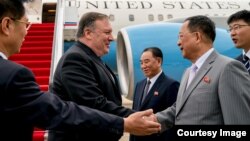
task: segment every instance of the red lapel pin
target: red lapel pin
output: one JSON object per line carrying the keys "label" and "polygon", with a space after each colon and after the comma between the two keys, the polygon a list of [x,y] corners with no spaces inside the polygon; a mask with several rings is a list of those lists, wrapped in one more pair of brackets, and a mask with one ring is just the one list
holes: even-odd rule
{"label": "red lapel pin", "polygon": [[210,78],[207,76],[206,75],[203,79],[204,82],[206,83],[210,83]]}
{"label": "red lapel pin", "polygon": [[159,94],[158,90],[157,92],[156,90],[154,93],[154,96],[158,96]]}

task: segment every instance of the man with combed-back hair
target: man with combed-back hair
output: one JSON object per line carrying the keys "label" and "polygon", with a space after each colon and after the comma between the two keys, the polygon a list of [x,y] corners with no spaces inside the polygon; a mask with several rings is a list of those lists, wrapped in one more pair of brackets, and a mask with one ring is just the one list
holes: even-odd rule
{"label": "man with combed-back hair", "polygon": [[188,17],[184,22],[179,31],[179,38],[177,43],[182,53],[182,56],[192,62],[192,66],[185,71],[181,81],[177,97],[176,103],[163,111],[157,113],[155,118],[162,126],[162,131],[169,129],[174,125],[250,125],[250,77],[243,64],[236,60],[219,54],[213,47],[213,43],[216,35],[215,26],[214,22],[210,18],[200,15]]}
{"label": "man with combed-back hair", "polygon": [[[114,39],[112,35],[112,28],[107,15],[96,12],[88,12],[83,15],[80,20],[78,25],[79,25],[77,33],[77,40],[65,53],[61,58],[56,69],[52,86],[52,91],[64,100],[73,101],[80,105],[84,105],[101,111],[123,117],[126,117],[135,112],[135,111],[122,106],[122,99],[119,84],[115,74],[111,70],[102,60],[101,57],[108,53],[110,48],[110,44]],[[91,130],[83,130],[80,132],[70,132],[50,131],[49,136],[49,141],[59,141],[63,140],[68,141],[79,141],[88,139],[92,141],[98,141],[102,140],[113,141],[117,141],[119,138],[111,134],[109,135],[100,132],[97,134]]]}

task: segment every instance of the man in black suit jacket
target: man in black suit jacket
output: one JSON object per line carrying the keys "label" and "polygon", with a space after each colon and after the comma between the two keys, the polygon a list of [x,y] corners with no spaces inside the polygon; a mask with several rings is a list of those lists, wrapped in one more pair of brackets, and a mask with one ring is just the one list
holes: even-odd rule
{"label": "man in black suit jacket", "polygon": [[246,10],[242,10],[233,14],[229,17],[227,22],[229,26],[229,29],[231,37],[234,43],[237,48],[243,49],[242,54],[239,55],[239,56],[235,58],[240,61],[244,64],[250,74],[249,57],[250,59],[250,17],[250,11]]}
{"label": "man in black suit jacket", "polygon": [[[72,102],[65,102],[55,95],[51,93],[42,92],[35,80],[33,73],[27,68],[21,65],[8,60],[8,57],[20,51],[20,48],[30,26],[30,22],[25,14],[25,9],[21,0],[0,0],[0,70],[0,125],[2,129],[0,133],[1,140],[4,139],[11,141],[17,140],[22,141],[32,141],[32,134],[34,126],[44,129],[53,129],[71,131],[76,131],[89,129],[97,133],[101,132],[108,135],[112,134],[113,136],[118,138],[121,137],[124,131],[142,135],[153,133],[159,131],[159,124],[145,121],[142,117],[152,114],[152,110],[134,113],[127,118],[123,118],[92,109],[84,106],[79,106]],[[145,126],[149,130],[142,130]]]}
{"label": "man in black suit jacket", "polygon": [[[77,41],[72,47],[67,50],[60,60],[56,69],[52,86],[52,91],[64,100],[76,102],[78,104],[87,106],[108,113],[114,114],[125,118],[135,111],[128,108],[122,107],[122,98],[118,82],[116,77],[107,65],[105,65],[101,59],[101,57],[109,52],[110,42],[113,41],[112,28],[107,15],[95,12],[90,12],[83,15],[80,20],[77,35]],[[76,141],[86,140],[87,137],[92,141],[108,140],[109,141],[117,141],[119,138],[115,138],[111,135],[104,134],[101,132],[97,134],[90,130],[83,130],[80,132],[66,132],[50,131],[49,137],[49,141],[65,140]]]}
{"label": "man in black suit jacket", "polygon": [[[155,47],[145,48],[141,56],[140,63],[141,61],[141,68],[146,78],[141,81],[137,83],[135,90],[133,101],[133,109],[139,111],[151,108],[153,109],[154,113],[161,111],[171,106],[176,100],[177,95],[179,86],[179,82],[170,78],[170,77],[166,76],[162,70],[163,56],[162,52],[159,48]],[[170,131],[166,131],[161,134],[155,134],[147,136],[137,136],[131,135],[130,140],[131,141],[166,141],[173,140],[173,130],[168,130]],[[149,86],[148,92],[144,92],[145,90],[146,85],[147,81],[151,82]]]}

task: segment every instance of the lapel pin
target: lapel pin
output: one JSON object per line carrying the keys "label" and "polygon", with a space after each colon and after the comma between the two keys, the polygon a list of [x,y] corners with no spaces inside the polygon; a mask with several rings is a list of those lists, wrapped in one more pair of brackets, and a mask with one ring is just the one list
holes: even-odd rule
{"label": "lapel pin", "polygon": [[206,75],[203,79],[204,82],[206,83],[210,83],[210,78],[207,76]]}
{"label": "lapel pin", "polygon": [[157,92],[156,90],[154,93],[154,96],[158,96],[159,94],[158,90]]}

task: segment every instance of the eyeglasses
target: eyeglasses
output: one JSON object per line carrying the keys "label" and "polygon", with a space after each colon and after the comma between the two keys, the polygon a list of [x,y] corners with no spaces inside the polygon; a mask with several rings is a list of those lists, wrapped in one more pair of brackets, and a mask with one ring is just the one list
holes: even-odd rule
{"label": "eyeglasses", "polygon": [[241,28],[246,26],[250,26],[250,25],[243,25],[237,24],[233,26],[228,29],[228,32],[237,31]]}
{"label": "eyeglasses", "polygon": [[30,30],[29,29],[31,26],[32,25],[31,22],[26,21],[18,20],[14,18],[9,18],[14,21],[15,21],[26,24],[26,30]]}

